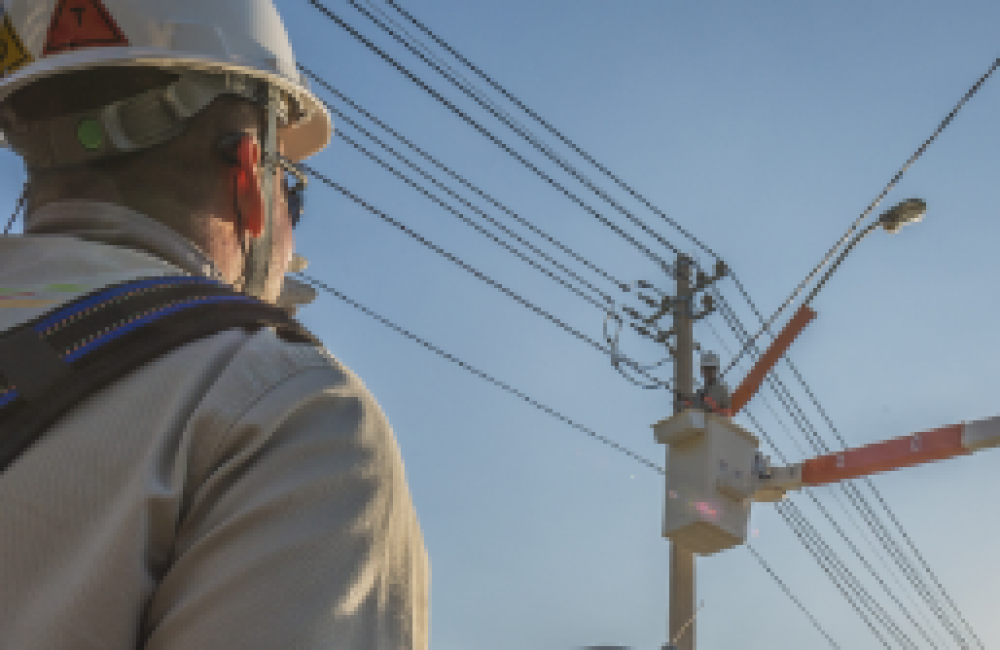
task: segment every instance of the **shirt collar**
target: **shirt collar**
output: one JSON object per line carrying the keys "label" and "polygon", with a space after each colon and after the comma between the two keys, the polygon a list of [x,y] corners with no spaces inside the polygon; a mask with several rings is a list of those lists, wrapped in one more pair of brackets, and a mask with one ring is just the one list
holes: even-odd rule
{"label": "shirt collar", "polygon": [[152,255],[178,267],[189,273],[223,281],[223,277],[212,261],[202,249],[162,223],[124,206],[104,202],[80,200],[67,200],[47,204],[34,211],[26,221],[25,233],[30,235],[51,234],[66,235],[89,241],[138,250]]}
{"label": "shirt collar", "polygon": [[[66,200],[47,204],[34,211],[26,220],[25,234],[32,235],[54,234],[74,237],[88,241],[141,251],[165,261],[191,274],[208,277],[225,283],[225,279],[213,262],[201,248],[167,226],[130,208],[105,202],[82,200]],[[301,307],[314,301],[317,295],[314,287],[287,276],[276,304],[294,316]]]}

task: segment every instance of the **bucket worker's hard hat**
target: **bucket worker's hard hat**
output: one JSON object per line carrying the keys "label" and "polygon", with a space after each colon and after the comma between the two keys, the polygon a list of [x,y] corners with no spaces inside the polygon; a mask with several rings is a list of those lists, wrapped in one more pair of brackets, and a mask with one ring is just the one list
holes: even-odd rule
{"label": "bucket worker's hard hat", "polygon": [[701,368],[712,367],[718,369],[720,365],[720,361],[718,356],[713,353],[704,353],[701,357]]}
{"label": "bucket worker's hard hat", "polygon": [[[299,73],[286,30],[272,0],[3,0],[0,20],[0,104],[15,91],[42,79],[79,70],[111,66],[151,66],[177,73],[192,71],[236,76],[261,81],[274,86],[297,104],[295,113],[281,131],[286,157],[297,162],[326,148],[332,134],[332,120],[326,108],[307,87],[303,74]],[[104,124],[111,127],[110,139],[133,143],[144,138],[129,138],[127,119],[118,124]],[[182,114],[192,108],[190,98],[177,95],[166,99]],[[7,132],[4,138],[16,146],[17,139]],[[106,122],[114,121],[110,111]]]}

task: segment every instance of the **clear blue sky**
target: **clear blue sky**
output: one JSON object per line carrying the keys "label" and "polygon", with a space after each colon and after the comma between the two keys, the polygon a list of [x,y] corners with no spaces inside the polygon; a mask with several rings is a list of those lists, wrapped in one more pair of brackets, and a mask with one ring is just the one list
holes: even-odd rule
{"label": "clear blue sky", "polygon": [[[1000,6],[989,2],[834,3],[509,0],[494,3],[427,0],[401,5],[725,259],[766,316],[777,308],[1000,53],[996,35]],[[663,477],[433,354],[328,295],[300,314],[332,352],[360,374],[394,425],[432,562],[431,645],[436,650],[543,650],[606,643],[658,649],[666,634],[668,544],[660,535]],[[929,203],[925,221],[892,237],[876,231],[852,254],[813,304],[819,316],[794,345],[789,355],[850,447],[999,413],[996,335],[1000,79],[992,79],[970,103],[881,206],[916,195]],[[315,181],[297,243],[313,275],[447,351],[662,466],[666,450],[654,442],[650,425],[671,413],[666,393],[635,388],[614,372],[607,358]],[[671,292],[673,283],[635,249],[492,144],[303,0],[278,0],[300,59],[356,102],[521,215],[623,281],[648,280]],[[1000,450],[877,476],[874,484],[986,648],[1000,647],[1000,572],[994,549],[1000,532],[990,496],[1000,493]],[[592,338],[600,338],[604,314],[523,263],[359,154],[346,141],[339,140],[310,163],[362,198]],[[698,560],[699,649],[832,647],[745,548]],[[753,545],[841,648],[883,647],[770,505],[758,504],[752,512]],[[344,0],[328,0],[327,6],[528,159],[662,256],[670,253],[403,49]],[[885,554],[839,489],[812,490],[939,648],[959,647]],[[792,497],[850,570],[920,648],[934,647],[914,628],[807,497]],[[763,390],[748,409],[792,462],[817,455],[770,390]],[[656,231],[707,265],[708,255],[560,145],[557,151]],[[728,362],[738,343],[716,314],[695,326],[696,339]],[[833,433],[784,363],[776,370],[828,447],[840,449]],[[0,153],[0,205],[13,206],[25,174],[18,158]],[[612,285],[514,224],[517,231],[617,298]],[[758,323],[730,279],[719,286],[749,330]],[[913,562],[920,566],[870,491],[861,489]],[[389,137],[321,89],[320,95],[389,142]],[[659,360],[648,347],[631,340],[626,350],[645,363]],[[745,360],[726,379],[735,386],[750,367]],[[341,120],[344,134],[377,149]],[[490,215],[509,223],[506,215],[476,199]]]}

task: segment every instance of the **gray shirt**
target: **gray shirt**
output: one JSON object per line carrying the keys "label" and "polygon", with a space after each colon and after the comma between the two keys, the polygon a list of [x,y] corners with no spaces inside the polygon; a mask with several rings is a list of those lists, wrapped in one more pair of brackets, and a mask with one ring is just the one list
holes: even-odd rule
{"label": "gray shirt", "polygon": [[[731,408],[730,396],[728,388],[724,383],[713,383],[706,386],[696,393],[702,407],[714,410]],[[710,397],[712,403],[705,399]],[[711,406],[714,401],[714,408]]]}
{"label": "gray shirt", "polygon": [[[237,328],[184,345],[115,382],[78,405],[52,427],[0,477],[0,635],[4,647],[38,650],[239,650],[427,649],[429,562],[395,437],[381,409],[359,379],[324,348],[285,343],[266,327],[253,335]],[[129,280],[175,273],[211,275],[216,271],[203,252],[166,227],[127,209],[91,201],[47,205],[32,217],[25,237],[0,237],[0,333],[94,289]]]}

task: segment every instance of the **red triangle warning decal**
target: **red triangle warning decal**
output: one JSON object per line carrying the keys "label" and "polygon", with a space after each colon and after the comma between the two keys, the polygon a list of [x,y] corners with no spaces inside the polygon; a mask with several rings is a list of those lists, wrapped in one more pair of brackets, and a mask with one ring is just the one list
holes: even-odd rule
{"label": "red triangle warning decal", "polygon": [[59,0],[52,17],[44,50],[44,55],[56,54],[77,49],[112,46],[128,46],[129,42],[113,18],[100,0]]}
{"label": "red triangle warning decal", "polygon": [[32,62],[32,57],[18,36],[9,17],[0,10],[0,16],[3,20],[0,24],[0,79],[16,71],[20,68]]}

